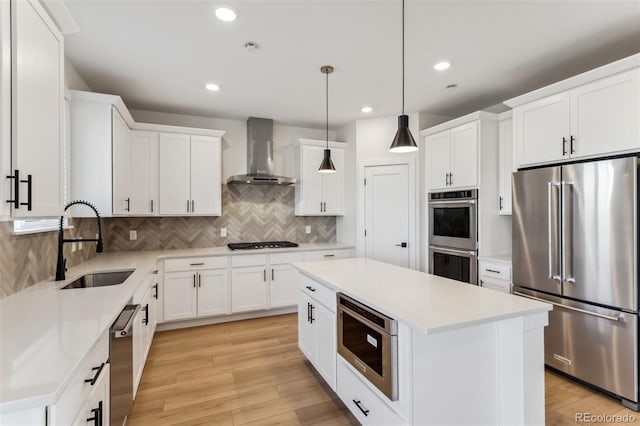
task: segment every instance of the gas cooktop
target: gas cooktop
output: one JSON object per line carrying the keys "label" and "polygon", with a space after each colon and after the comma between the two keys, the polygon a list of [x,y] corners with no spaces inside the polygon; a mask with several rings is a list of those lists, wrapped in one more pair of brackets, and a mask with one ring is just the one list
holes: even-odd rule
{"label": "gas cooktop", "polygon": [[285,248],[296,247],[300,246],[296,243],[286,241],[269,241],[265,242],[259,242],[237,243],[230,243],[226,245],[232,250],[246,250],[268,248]]}

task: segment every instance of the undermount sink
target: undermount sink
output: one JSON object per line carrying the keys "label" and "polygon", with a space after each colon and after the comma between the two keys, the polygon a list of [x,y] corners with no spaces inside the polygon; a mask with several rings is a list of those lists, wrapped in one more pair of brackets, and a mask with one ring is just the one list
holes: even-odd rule
{"label": "undermount sink", "polygon": [[108,272],[103,272],[83,275],[61,288],[62,289],[69,289],[86,288],[108,286],[121,284],[136,270],[133,269],[129,270]]}

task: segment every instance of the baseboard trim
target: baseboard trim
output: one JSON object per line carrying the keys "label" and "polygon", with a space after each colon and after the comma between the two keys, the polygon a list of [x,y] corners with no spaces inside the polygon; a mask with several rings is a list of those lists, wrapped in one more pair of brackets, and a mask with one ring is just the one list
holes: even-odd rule
{"label": "baseboard trim", "polygon": [[247,312],[232,314],[228,315],[175,321],[160,323],[157,324],[156,331],[163,331],[214,324],[223,323],[241,320],[279,315],[297,312],[297,306],[289,306],[291,307],[286,307],[267,310]]}

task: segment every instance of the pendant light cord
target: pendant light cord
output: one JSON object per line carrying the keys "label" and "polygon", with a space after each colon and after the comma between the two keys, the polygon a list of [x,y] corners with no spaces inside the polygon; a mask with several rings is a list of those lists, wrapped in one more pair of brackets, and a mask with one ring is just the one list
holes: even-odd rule
{"label": "pendant light cord", "polygon": [[405,105],[405,0],[402,0],[402,115],[406,114],[405,113],[404,107]]}
{"label": "pendant light cord", "polygon": [[328,114],[329,110],[328,105],[329,100],[328,81],[328,77],[329,73],[327,71],[326,76],[326,147],[328,150],[328,141],[329,137],[328,132]]}

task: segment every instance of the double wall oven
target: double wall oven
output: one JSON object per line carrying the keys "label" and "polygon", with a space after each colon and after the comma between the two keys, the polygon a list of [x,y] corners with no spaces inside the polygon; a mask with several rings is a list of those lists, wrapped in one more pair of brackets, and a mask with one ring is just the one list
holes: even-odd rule
{"label": "double wall oven", "polygon": [[466,190],[429,193],[429,273],[476,285],[478,281],[477,266],[478,236],[478,213],[477,209],[478,193],[478,189]]}

